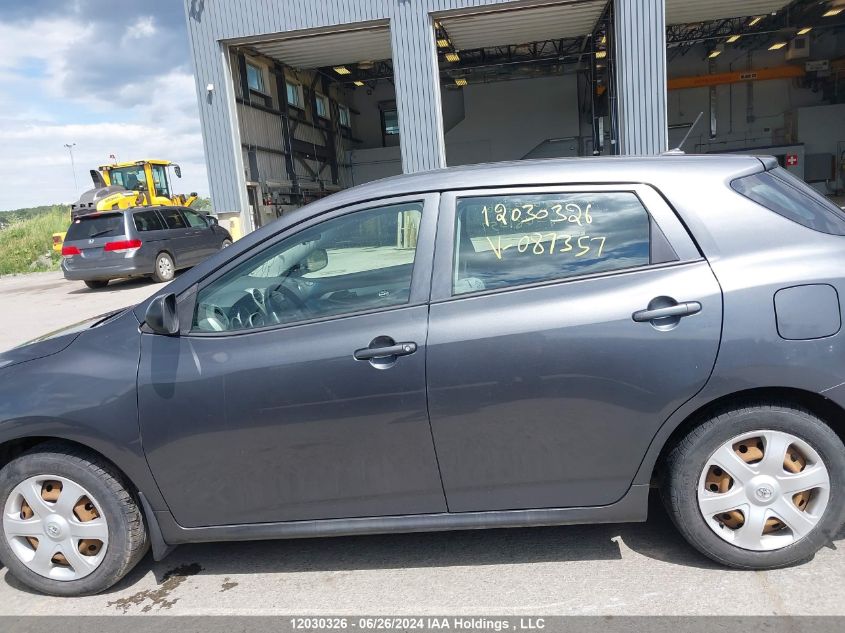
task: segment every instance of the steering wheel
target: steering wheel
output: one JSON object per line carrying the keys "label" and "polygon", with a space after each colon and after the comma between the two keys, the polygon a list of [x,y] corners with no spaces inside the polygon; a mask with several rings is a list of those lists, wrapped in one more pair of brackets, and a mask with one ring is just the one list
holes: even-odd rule
{"label": "steering wheel", "polygon": [[267,294],[267,298],[271,312],[277,316],[281,321],[288,320],[281,317],[290,315],[294,317],[302,318],[310,315],[311,311],[300,296],[293,290],[281,283],[268,289]]}

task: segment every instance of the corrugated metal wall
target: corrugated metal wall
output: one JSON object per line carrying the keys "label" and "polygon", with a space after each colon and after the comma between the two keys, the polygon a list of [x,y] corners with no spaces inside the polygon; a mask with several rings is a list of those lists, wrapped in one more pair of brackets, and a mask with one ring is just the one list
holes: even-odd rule
{"label": "corrugated metal wall", "polygon": [[[431,13],[505,3],[509,0],[239,0],[235,1],[185,0],[188,29],[192,51],[211,194],[216,211],[244,210],[248,206],[243,178],[244,168],[237,122],[233,84],[225,46],[221,41],[307,29],[323,29],[338,25],[367,21],[388,20],[390,25],[400,130],[403,171],[410,172],[446,166],[437,64],[433,39]],[[625,51],[626,76],[619,80],[626,112],[623,136],[628,133],[644,139],[637,147],[654,148],[661,143],[646,142],[645,137],[655,133],[655,122],[663,120],[662,141],[665,145],[665,90],[659,90],[661,80],[665,86],[665,41],[663,0],[617,0],[634,22],[622,23],[618,42]],[[624,94],[630,89],[662,92],[660,97]],[[646,108],[656,100],[662,100],[662,116],[655,116]],[[626,128],[635,127],[639,116],[648,123],[642,135]],[[636,66],[640,63],[659,64],[648,69]],[[651,20],[659,13],[659,27]],[[636,146],[626,139],[625,149]],[[214,84],[213,92],[206,91],[207,84]],[[652,75],[663,71],[663,80]]]}
{"label": "corrugated metal wall", "polygon": [[619,120],[619,150],[621,154],[644,155],[657,154],[666,150],[668,141],[667,101],[665,0],[615,0],[614,8],[616,94]]}

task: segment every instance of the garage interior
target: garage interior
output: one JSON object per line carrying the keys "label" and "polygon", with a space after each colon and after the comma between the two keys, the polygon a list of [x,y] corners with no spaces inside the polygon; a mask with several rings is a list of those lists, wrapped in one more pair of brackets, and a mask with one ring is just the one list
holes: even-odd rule
{"label": "garage interior", "polygon": [[[666,0],[669,145],[674,148],[687,133],[686,153],[745,152],[773,154],[789,169],[828,195],[841,195],[845,186],[845,0],[701,0]],[[438,64],[447,165],[458,165],[494,161],[617,153],[614,84],[613,3],[605,0],[542,1],[534,6],[491,6],[434,16],[433,35]],[[246,184],[254,228],[308,202],[353,185],[402,172],[389,23],[379,21],[321,33],[289,33],[228,42]]]}

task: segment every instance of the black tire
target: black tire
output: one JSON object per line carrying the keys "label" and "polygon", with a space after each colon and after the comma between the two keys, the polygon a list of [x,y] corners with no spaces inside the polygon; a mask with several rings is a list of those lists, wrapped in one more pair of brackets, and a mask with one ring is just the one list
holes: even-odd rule
{"label": "black tire", "polygon": [[172,281],[175,275],[175,264],[170,254],[166,252],[162,252],[157,255],[152,275],[152,279],[158,283],[163,283]]}
{"label": "black tire", "polygon": [[[809,559],[835,536],[845,521],[845,447],[836,433],[818,417],[806,410],[788,403],[755,403],[747,406],[719,411],[694,428],[672,448],[666,459],[661,495],[670,516],[678,529],[690,544],[706,556],[723,565],[744,570],[764,570],[789,566]],[[719,537],[710,527],[701,513],[698,503],[699,478],[711,455],[723,444],[742,433],[769,430],[787,432],[808,443],[819,455],[827,468],[830,479],[830,494],[827,507],[816,526],[800,540],[776,550],[760,551],[740,548]]]}
{"label": "black tire", "polygon": [[104,288],[109,285],[109,280],[88,280],[84,282],[86,286],[90,289],[99,289]]}
{"label": "black tire", "polygon": [[96,594],[109,588],[126,575],[143,557],[149,546],[142,513],[122,477],[111,466],[84,450],[72,448],[60,443],[47,442],[14,459],[0,470],[0,508],[4,507],[10,494],[18,484],[30,477],[46,474],[57,475],[78,483],[96,497],[108,524],[109,540],[104,559],[98,568],[89,575],[76,580],[64,581],[46,578],[29,569],[10,548],[0,523],[0,559],[14,577],[36,591],[55,596],[79,596]]}

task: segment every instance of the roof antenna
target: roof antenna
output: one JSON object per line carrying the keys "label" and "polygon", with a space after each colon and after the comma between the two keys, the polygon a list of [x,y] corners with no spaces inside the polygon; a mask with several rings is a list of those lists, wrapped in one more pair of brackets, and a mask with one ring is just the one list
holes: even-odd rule
{"label": "roof antenna", "polygon": [[661,155],[683,155],[686,153],[681,149],[686,142],[698,123],[702,117],[705,112],[701,111],[681,141],[676,148],[666,151]]}

